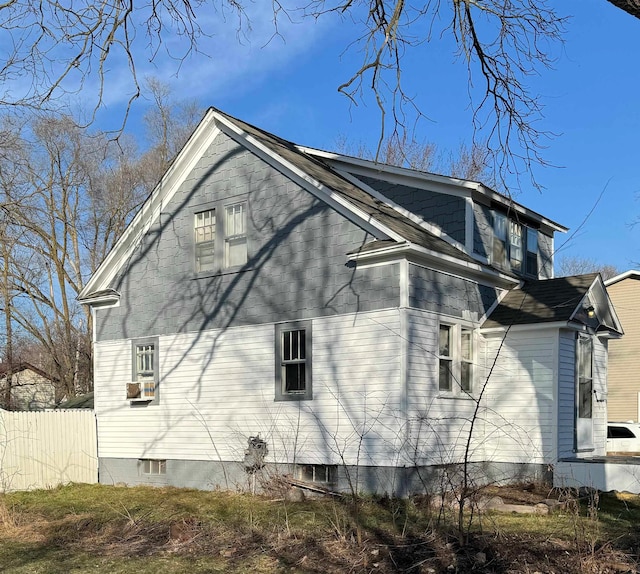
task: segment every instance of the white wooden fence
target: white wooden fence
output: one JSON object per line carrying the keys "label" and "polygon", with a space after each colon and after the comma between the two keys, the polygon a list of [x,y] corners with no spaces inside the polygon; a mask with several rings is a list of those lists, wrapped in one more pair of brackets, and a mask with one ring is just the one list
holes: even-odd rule
{"label": "white wooden fence", "polygon": [[96,483],[98,479],[96,423],[93,410],[86,409],[32,412],[9,412],[0,409],[0,491],[46,488],[70,482]]}

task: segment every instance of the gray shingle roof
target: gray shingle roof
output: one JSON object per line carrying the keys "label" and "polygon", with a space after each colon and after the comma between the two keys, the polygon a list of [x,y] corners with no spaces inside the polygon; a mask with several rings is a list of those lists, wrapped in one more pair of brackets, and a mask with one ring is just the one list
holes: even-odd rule
{"label": "gray shingle roof", "polygon": [[477,261],[449,243],[426,230],[388,205],[382,202],[343,177],[322,160],[300,150],[295,144],[213,108],[220,115],[254,138],[270,150],[283,158],[323,185],[339,194],[353,205],[401,236],[406,240],[424,248],[468,262],[478,263]]}
{"label": "gray shingle roof", "polygon": [[527,282],[519,289],[512,289],[494,310],[482,326],[484,328],[547,322],[568,321],[598,276],[597,272],[590,274]]}

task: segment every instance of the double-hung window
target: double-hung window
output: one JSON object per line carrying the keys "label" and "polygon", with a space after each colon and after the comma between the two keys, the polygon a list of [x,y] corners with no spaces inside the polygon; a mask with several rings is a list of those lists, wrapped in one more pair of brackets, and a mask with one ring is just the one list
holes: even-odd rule
{"label": "double-hung window", "polygon": [[158,382],[159,378],[158,357],[158,338],[150,338],[152,339],[136,340],[132,342],[132,383],[127,385],[127,398],[134,401],[152,401],[158,398]]}
{"label": "double-hung window", "polygon": [[527,227],[526,242],[526,254],[525,273],[537,278],[539,273],[538,254],[538,231],[534,229]]}
{"label": "double-hung window", "polygon": [[195,214],[195,250],[196,272],[214,271],[215,267],[215,246],[216,224],[216,216],[215,209],[209,209]]}
{"label": "double-hung window", "polygon": [[439,390],[446,393],[471,393],[473,389],[474,365],[474,337],[471,329],[456,325],[441,323],[439,327],[438,342],[438,386]]}
{"label": "double-hung window", "polygon": [[312,378],[311,373],[312,369],[311,322],[301,322],[299,323],[289,323],[276,325],[276,346],[275,353],[276,361],[275,365],[276,377],[275,400],[303,400],[312,398]]}
{"label": "double-hung window", "polygon": [[231,205],[225,207],[226,216],[225,225],[225,267],[232,267],[244,265],[247,261],[247,238],[246,229],[247,205],[245,201]]}
{"label": "double-hung window", "polygon": [[493,211],[493,240],[492,263],[501,267],[507,267],[515,271],[537,278],[539,270],[538,255],[538,231],[513,219],[509,219],[504,213]]}
{"label": "double-hung window", "polygon": [[195,271],[199,274],[208,274],[218,272],[225,269],[241,267],[247,263],[248,259],[247,209],[248,205],[247,200],[226,204],[221,201],[194,213],[194,221]]}
{"label": "double-hung window", "polygon": [[494,224],[494,234],[493,247],[492,262],[499,265],[505,265],[507,258],[507,216],[497,212],[494,212],[493,216]]}
{"label": "double-hung window", "polygon": [[523,257],[523,227],[517,222],[509,219],[509,259],[511,268],[518,271],[522,271]]}

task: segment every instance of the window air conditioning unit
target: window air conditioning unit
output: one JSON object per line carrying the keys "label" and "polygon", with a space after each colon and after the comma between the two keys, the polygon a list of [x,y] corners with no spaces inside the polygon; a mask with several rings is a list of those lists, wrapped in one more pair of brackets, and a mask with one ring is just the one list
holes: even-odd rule
{"label": "window air conditioning unit", "polygon": [[133,382],[126,385],[126,398],[131,401],[150,401],[154,399],[155,395],[155,382]]}

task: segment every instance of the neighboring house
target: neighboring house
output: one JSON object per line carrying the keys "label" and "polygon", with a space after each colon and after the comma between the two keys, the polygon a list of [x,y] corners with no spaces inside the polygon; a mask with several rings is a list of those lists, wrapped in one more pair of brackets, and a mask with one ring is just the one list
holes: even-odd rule
{"label": "neighboring house", "polygon": [[211,108],[136,217],[79,297],[91,307],[94,319],[94,382],[101,482],[231,488],[248,483],[249,475],[266,463],[260,477],[276,470],[332,487],[404,494],[431,486],[458,463],[468,460],[481,480],[541,477],[560,459],[585,459],[605,453],[607,341],[622,332],[599,275],[552,279],[554,233],[566,228],[478,183],[399,168],[298,146]]}
{"label": "neighboring house", "polygon": [[607,291],[615,307],[625,332],[625,336],[620,340],[612,342],[610,346],[610,357],[608,377],[609,384],[608,405],[608,417],[610,421],[640,421],[640,379],[638,375],[640,371],[640,271],[629,270],[606,281]]}
{"label": "neighboring house", "polygon": [[10,370],[6,363],[0,363],[0,403],[9,410],[31,411],[36,410],[41,410],[54,407],[56,403],[56,384],[55,379],[42,370],[26,362],[21,362],[13,365]]}

